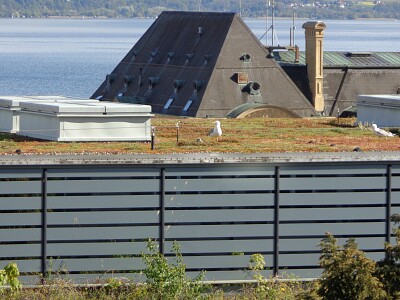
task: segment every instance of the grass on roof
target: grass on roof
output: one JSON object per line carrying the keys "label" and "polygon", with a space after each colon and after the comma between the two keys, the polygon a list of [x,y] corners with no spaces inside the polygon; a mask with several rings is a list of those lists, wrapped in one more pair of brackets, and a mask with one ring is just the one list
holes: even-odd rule
{"label": "grass on roof", "polygon": [[[151,142],[56,142],[33,139],[10,134],[0,133],[0,154],[15,154],[16,149],[20,149],[22,153],[29,154],[129,154],[148,153],[157,154],[180,153],[203,153],[210,152],[233,153],[293,152],[352,152],[357,146],[364,151],[400,151],[399,137],[385,138],[375,136],[369,128],[355,126],[356,119],[316,118],[281,119],[266,118],[244,119],[219,119],[222,125],[223,135],[218,139],[214,137],[209,137],[208,133],[213,124],[214,119],[184,118],[152,118],[152,124],[155,128],[155,149],[151,150]],[[179,121],[179,131],[175,125]]]}

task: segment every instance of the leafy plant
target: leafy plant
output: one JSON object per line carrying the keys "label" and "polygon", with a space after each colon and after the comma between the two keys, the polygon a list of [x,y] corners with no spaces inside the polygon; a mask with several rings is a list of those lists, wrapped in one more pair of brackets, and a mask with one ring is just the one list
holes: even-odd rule
{"label": "leafy plant", "polygon": [[207,287],[202,281],[204,278],[204,272],[201,272],[195,279],[188,278],[186,274],[186,266],[183,262],[183,260],[179,245],[175,241],[173,244],[173,252],[175,255],[171,262],[162,254],[160,254],[154,241],[149,240],[147,245],[148,253],[141,252],[141,257],[146,266],[146,268],[142,271],[146,278],[146,286],[152,299],[199,299],[207,288]]}
{"label": "leafy plant", "polygon": [[320,245],[322,252],[320,259],[320,265],[324,270],[322,276],[319,280],[318,294],[324,299],[368,300],[383,299],[387,299],[387,295],[383,288],[383,285],[375,275],[376,271],[376,266],[375,262],[365,256],[364,252],[359,250],[357,245],[353,239],[349,239],[344,246],[339,246],[335,237],[330,233],[326,233],[326,237],[321,241]]}
{"label": "leafy plant", "polygon": [[[386,243],[385,246],[386,257],[382,260],[377,263],[377,274],[383,283],[388,294],[395,299],[400,299],[400,227],[393,230],[396,237],[396,241],[394,245],[389,244],[391,243]],[[400,215],[395,214],[391,216],[391,220],[396,224],[400,224]]]}
{"label": "leafy plant", "polygon": [[256,285],[253,290],[254,296],[250,298],[263,299],[269,299],[273,300],[284,299],[298,299],[298,295],[301,288],[302,289],[298,281],[294,280],[285,282],[279,280],[279,278],[267,278],[263,275],[262,275],[261,271],[265,270],[266,263],[264,258],[261,254],[257,253],[250,256],[249,269],[253,279],[256,280]]}
{"label": "leafy plant", "polygon": [[[0,269],[0,287],[9,284],[10,287],[12,291],[13,292],[17,291],[21,289],[21,285],[19,281],[18,276],[20,275],[19,270],[16,263],[10,263],[6,265],[4,269]],[[0,290],[1,293],[3,291],[1,290]]]}

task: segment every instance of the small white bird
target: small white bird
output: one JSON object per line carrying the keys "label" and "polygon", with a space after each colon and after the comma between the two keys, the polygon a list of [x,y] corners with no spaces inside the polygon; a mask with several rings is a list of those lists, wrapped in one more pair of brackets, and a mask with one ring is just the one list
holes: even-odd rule
{"label": "small white bird", "polygon": [[378,128],[376,124],[372,124],[372,129],[375,135],[379,136],[388,137],[392,137],[396,136],[396,135],[392,133],[379,128]]}
{"label": "small white bird", "polygon": [[220,137],[222,134],[222,130],[220,125],[220,121],[215,121],[214,124],[215,122],[215,127],[211,129],[208,135],[211,136],[215,136]]}

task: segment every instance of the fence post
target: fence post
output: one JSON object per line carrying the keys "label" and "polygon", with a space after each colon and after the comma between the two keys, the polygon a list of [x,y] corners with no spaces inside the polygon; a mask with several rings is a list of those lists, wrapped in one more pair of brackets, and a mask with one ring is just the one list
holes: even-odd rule
{"label": "fence post", "polygon": [[392,205],[391,200],[392,180],[391,181],[392,175],[392,165],[388,163],[387,167],[386,178],[386,221],[385,236],[386,242],[390,243],[391,237],[391,219],[390,221],[391,215],[391,207]]}
{"label": "fence post", "polygon": [[280,185],[279,187],[280,170],[279,166],[275,166],[275,181],[274,202],[274,242],[273,257],[274,255],[273,264],[273,276],[278,276],[279,272],[279,221],[279,203]]}
{"label": "fence post", "polygon": [[165,231],[165,168],[161,168],[160,171],[160,196],[159,201],[160,199],[159,206],[160,211],[159,216],[159,250],[160,254],[164,255],[165,251],[164,249]]}
{"label": "fence post", "polygon": [[41,194],[42,218],[41,243],[41,265],[42,281],[43,285],[45,283],[45,279],[47,276],[47,265],[46,267],[47,261],[47,170],[45,167],[42,171],[41,186]]}
{"label": "fence post", "polygon": [[155,148],[155,127],[152,126],[151,129],[151,150],[154,150]]}

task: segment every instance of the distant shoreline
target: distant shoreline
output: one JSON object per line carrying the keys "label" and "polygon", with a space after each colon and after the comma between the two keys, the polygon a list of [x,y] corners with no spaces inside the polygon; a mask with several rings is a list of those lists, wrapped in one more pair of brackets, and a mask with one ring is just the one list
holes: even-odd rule
{"label": "distant shoreline", "polygon": [[[157,19],[154,17],[141,17],[125,18],[115,17],[113,18],[105,16],[91,16],[82,15],[78,16],[56,16],[34,17],[3,17],[0,19],[103,19],[101,20],[108,19],[112,20],[123,19]],[[353,21],[359,21],[359,20],[363,21],[367,20],[384,21],[400,21],[399,19],[393,18],[356,18],[354,19],[318,19],[322,21],[327,20]],[[275,20],[292,20],[292,17],[275,17]],[[245,19],[253,19],[262,20],[267,18],[264,17],[255,17],[253,18],[242,18]],[[295,20],[313,20],[315,19],[296,17]],[[270,20],[269,16],[268,20]]]}

